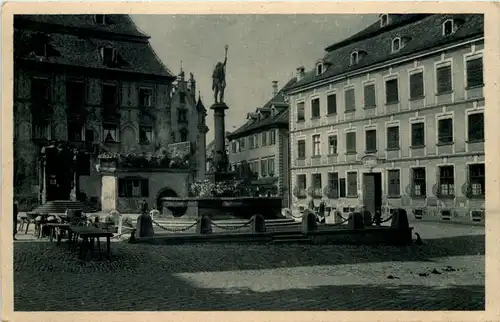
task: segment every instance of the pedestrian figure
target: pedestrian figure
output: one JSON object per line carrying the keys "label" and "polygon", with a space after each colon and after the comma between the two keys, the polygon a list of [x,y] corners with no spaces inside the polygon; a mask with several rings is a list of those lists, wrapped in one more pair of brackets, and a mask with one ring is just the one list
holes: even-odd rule
{"label": "pedestrian figure", "polygon": [[148,214],[148,205],[146,201],[147,200],[143,200],[141,205],[141,209],[140,210],[141,214]]}
{"label": "pedestrian figure", "polygon": [[326,203],[322,200],[319,205],[318,218],[318,222],[321,223],[325,223],[325,217]]}
{"label": "pedestrian figure", "polygon": [[13,240],[17,240],[16,236],[17,232],[18,216],[18,208],[17,203],[18,202],[14,201],[13,208]]}
{"label": "pedestrian figure", "polygon": [[376,210],[375,212],[374,221],[376,226],[380,226],[381,224],[382,218],[380,210]]}

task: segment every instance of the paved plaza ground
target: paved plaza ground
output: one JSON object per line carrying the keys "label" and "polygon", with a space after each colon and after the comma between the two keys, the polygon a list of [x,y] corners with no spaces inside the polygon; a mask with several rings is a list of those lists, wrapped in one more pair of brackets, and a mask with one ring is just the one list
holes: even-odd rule
{"label": "paved plaza ground", "polygon": [[133,244],[122,242],[112,243],[112,260],[81,262],[64,245],[57,247],[54,243],[26,239],[14,242],[14,305],[16,311],[64,310],[68,311],[119,310],[131,311],[172,310],[484,310],[485,264],[484,227],[434,223],[411,223],[424,239],[425,246],[393,247],[388,246],[294,245],[257,245],[213,244],[172,246]]}

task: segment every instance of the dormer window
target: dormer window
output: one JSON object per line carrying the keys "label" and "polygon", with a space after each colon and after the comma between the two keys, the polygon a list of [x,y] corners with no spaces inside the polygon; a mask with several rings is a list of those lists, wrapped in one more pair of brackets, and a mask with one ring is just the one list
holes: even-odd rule
{"label": "dormer window", "polygon": [[354,65],[358,63],[359,61],[359,52],[357,51],[355,51],[351,53],[350,61],[350,65]]}
{"label": "dormer window", "polygon": [[322,62],[318,62],[316,66],[316,75],[318,76],[322,74],[324,70],[324,66]]}
{"label": "dormer window", "polygon": [[456,27],[455,23],[453,19],[448,19],[443,23],[442,28],[443,36],[448,36],[452,34],[456,31]]}
{"label": "dormer window", "polygon": [[389,19],[388,14],[381,14],[380,17],[380,27],[384,27],[388,25],[389,21]]}
{"label": "dormer window", "polygon": [[102,47],[101,50],[101,55],[103,62],[104,65],[107,65],[111,64],[116,63],[117,59],[117,53],[115,48],[109,47]]}
{"label": "dormer window", "polygon": [[392,40],[392,52],[398,52],[402,47],[401,38],[399,37],[397,37]]}
{"label": "dormer window", "polygon": [[94,16],[94,17],[96,24],[98,24],[102,25],[106,24],[106,15],[102,14],[98,14]]}

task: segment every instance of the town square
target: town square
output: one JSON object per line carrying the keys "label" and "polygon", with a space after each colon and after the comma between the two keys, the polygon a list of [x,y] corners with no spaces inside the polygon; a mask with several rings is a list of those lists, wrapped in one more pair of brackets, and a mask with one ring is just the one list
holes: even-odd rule
{"label": "town square", "polygon": [[[485,310],[485,201],[486,197],[483,58],[484,48],[484,15],[478,14],[380,14],[362,15],[154,15],[90,14],[16,15],[14,21],[14,131],[13,270],[15,311],[145,311],[414,310]],[[299,49],[284,46],[293,39]]]}

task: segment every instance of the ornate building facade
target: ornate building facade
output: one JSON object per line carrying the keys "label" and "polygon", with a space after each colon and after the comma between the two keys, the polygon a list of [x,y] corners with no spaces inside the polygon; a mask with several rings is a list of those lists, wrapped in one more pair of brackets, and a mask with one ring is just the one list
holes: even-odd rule
{"label": "ornate building facade", "polygon": [[302,67],[298,69],[299,81],[288,90],[292,107],[290,121],[292,166],[293,203],[295,208],[304,209],[310,200],[323,199],[333,208],[347,212],[360,205],[366,206],[372,213],[392,207],[405,207],[418,218],[445,220],[469,220],[480,221],[484,219],[485,178],[483,68],[484,32],[484,16],[475,14],[417,15],[381,14],[377,22],[349,38],[326,48],[326,55],[317,61],[315,68],[307,73]]}
{"label": "ornate building facade", "polygon": [[[15,181],[14,194],[21,207],[29,209],[35,204],[50,200],[65,198],[66,194],[46,195],[50,187],[59,185],[56,173],[48,173],[40,163],[43,147],[65,143],[77,151],[78,158],[71,196],[95,201],[101,205],[116,206],[116,197],[104,197],[103,190],[119,190],[122,197],[132,199],[144,198],[153,201],[159,190],[168,189],[160,186],[154,188],[139,177],[127,179],[126,175],[111,181],[103,178],[98,165],[102,155],[115,155],[130,154],[147,156],[156,154],[160,149],[172,150],[168,145],[186,140],[191,164],[205,163],[204,136],[206,132],[204,108],[194,101],[195,88],[184,88],[177,92],[188,92],[190,112],[181,120],[177,112],[184,104],[176,102],[172,92],[176,78],[156,55],[149,43],[149,37],[138,30],[130,17],[126,15],[20,15],[15,17],[14,28],[14,124]],[[187,188],[183,186],[167,187],[178,194],[184,194]],[[190,176],[204,176],[204,171],[194,171]],[[189,135],[181,135],[183,127],[189,127]],[[60,172],[64,171],[64,165],[60,163]],[[193,153],[192,148],[204,151]],[[203,155],[201,161],[197,160],[198,155]]]}

